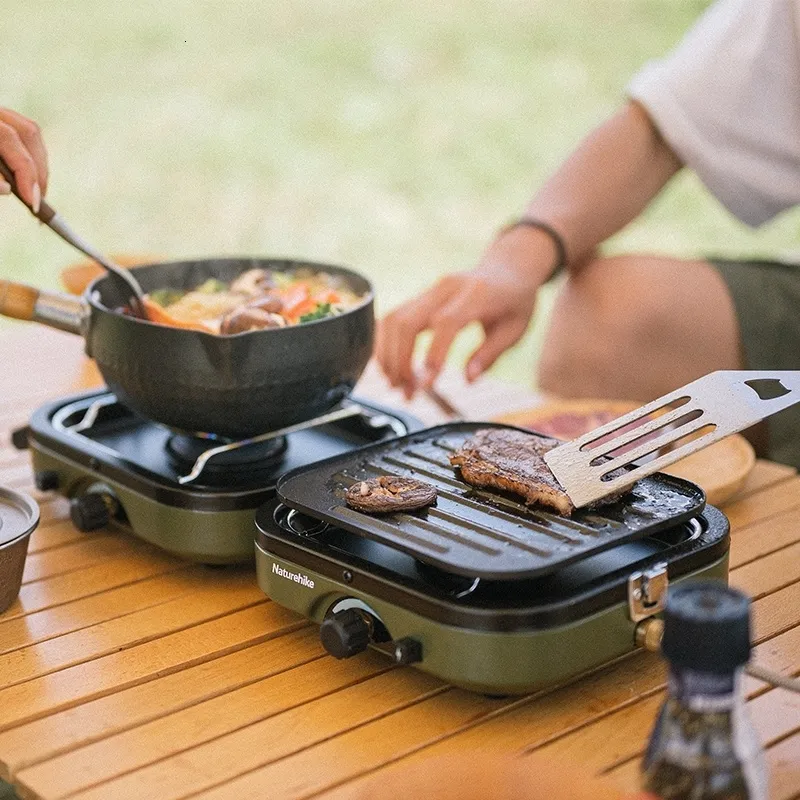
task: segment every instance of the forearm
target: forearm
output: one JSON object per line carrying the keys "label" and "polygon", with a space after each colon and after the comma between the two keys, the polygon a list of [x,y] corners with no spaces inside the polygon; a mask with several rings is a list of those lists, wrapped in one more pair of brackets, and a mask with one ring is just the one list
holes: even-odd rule
{"label": "forearm", "polygon": [[630,103],[589,135],[535,196],[525,211],[528,216],[546,221],[561,234],[566,245],[570,267],[580,265],[598,245],[625,226],[637,216],[681,167],[679,159],[660,136],[643,109],[635,103]]}

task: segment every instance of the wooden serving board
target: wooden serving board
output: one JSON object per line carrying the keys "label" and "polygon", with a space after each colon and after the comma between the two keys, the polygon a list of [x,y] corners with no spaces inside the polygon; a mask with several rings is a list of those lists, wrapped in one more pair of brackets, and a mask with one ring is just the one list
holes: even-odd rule
{"label": "wooden serving board", "polygon": [[[672,475],[686,479],[700,486],[705,492],[709,503],[719,505],[732,497],[740,490],[755,464],[756,458],[753,448],[743,436],[736,434],[719,441],[675,463],[664,471]],[[552,399],[536,407],[499,416],[497,421],[532,429],[565,440],[575,438],[637,408],[637,404],[626,401]]]}

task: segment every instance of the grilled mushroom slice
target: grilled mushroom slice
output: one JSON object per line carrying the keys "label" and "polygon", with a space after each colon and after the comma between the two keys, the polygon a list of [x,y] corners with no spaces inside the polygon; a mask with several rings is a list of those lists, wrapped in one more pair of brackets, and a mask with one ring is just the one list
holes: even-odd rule
{"label": "grilled mushroom slice", "polygon": [[357,482],[347,490],[345,497],[347,505],[357,510],[373,514],[415,510],[434,504],[438,493],[434,487],[416,479],[387,475],[376,478]]}
{"label": "grilled mushroom slice", "polygon": [[267,290],[273,288],[274,282],[270,271],[258,268],[255,268],[244,272],[233,281],[230,286],[230,291],[254,297],[263,293]]}
{"label": "grilled mushroom slice", "polygon": [[287,323],[280,314],[274,313],[259,307],[250,305],[234,309],[223,317],[220,327],[220,333],[225,335],[240,333],[250,330],[257,330],[270,328],[285,327]]}

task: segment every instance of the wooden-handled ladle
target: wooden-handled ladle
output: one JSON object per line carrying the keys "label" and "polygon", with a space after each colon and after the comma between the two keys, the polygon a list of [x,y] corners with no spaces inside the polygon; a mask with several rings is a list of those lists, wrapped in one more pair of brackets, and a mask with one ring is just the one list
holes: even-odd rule
{"label": "wooden-handled ladle", "polygon": [[124,291],[129,300],[130,309],[133,315],[143,319],[148,318],[144,302],[142,289],[130,272],[101,254],[71,229],[64,219],[46,201],[41,201],[39,210],[35,211],[21,196],[13,173],[4,161],[0,158],[0,174],[10,186],[12,192],[28,209],[31,213],[68,243],[101,265],[118,281],[121,289],[124,283]]}

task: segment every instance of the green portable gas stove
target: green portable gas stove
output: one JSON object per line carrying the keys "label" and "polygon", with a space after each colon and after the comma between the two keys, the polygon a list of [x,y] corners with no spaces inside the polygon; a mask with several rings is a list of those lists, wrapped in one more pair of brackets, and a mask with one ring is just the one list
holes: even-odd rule
{"label": "green portable gas stove", "polygon": [[[578,511],[570,518],[526,507],[509,495],[465,485],[447,459],[472,433],[492,423],[453,423],[373,445],[295,470],[279,480],[276,497],[257,511],[256,560],[259,584],[269,597],[319,623],[322,644],[336,658],[352,657],[369,647],[382,651],[399,664],[411,664],[458,686],[493,694],[525,693],[580,673],[635,650],[636,625],[662,610],[668,585],[689,579],[726,578],[730,526],[721,511],[706,505],[702,490],[689,482],[660,473],[642,480],[621,500],[598,508]],[[352,483],[382,474],[412,476],[437,486],[437,505],[419,512],[372,516],[347,508],[343,494]]]}
{"label": "green portable gas stove", "polygon": [[30,448],[36,485],[41,490],[54,490],[70,498],[72,520],[80,530],[88,531],[108,525],[121,527],[176,555],[207,564],[221,564],[247,561],[253,558],[254,515],[257,508],[273,497],[278,476],[302,465],[421,428],[420,423],[412,417],[352,399],[323,415],[283,430],[239,442],[175,431],[143,418],[120,403],[114,395],[105,390],[66,397],[43,406],[34,413],[27,428],[15,432],[15,445]]}

